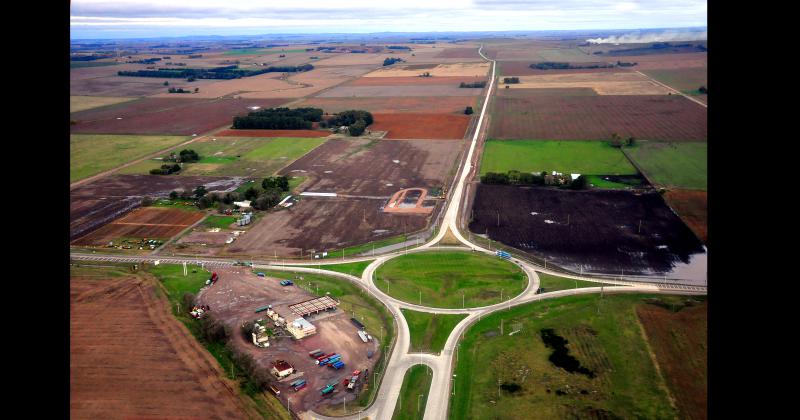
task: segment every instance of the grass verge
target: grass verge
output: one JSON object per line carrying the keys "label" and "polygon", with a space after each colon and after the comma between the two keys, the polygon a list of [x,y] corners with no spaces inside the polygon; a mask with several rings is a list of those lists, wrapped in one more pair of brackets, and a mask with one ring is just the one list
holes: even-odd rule
{"label": "grass verge", "polygon": [[418,352],[439,354],[443,348],[450,334],[458,323],[466,317],[466,314],[435,314],[424,312],[419,312],[406,309],[401,309],[409,327],[411,343],[410,348],[410,352]]}
{"label": "grass verge", "polygon": [[405,374],[399,398],[392,417],[393,420],[419,420],[423,419],[430,388],[432,377],[429,372],[430,368],[425,365],[413,365]]}

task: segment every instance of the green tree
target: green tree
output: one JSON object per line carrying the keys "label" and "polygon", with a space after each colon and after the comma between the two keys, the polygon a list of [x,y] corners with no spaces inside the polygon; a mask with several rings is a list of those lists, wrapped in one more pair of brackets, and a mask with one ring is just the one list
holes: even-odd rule
{"label": "green tree", "polygon": [[253,200],[258,197],[259,193],[257,189],[253,187],[249,187],[244,193],[244,196],[246,200]]}
{"label": "green tree", "polygon": [[366,126],[364,120],[359,120],[354,123],[348,127],[349,134],[352,136],[359,136],[365,132]]}
{"label": "green tree", "polygon": [[167,81],[166,81],[162,84],[165,86],[169,86],[169,82]]}
{"label": "green tree", "polygon": [[207,192],[206,188],[202,185],[200,185],[194,190],[194,194],[195,198],[199,198],[204,197],[207,193]]}
{"label": "green tree", "polygon": [[464,114],[469,115],[470,115],[474,113],[473,108],[471,106],[467,106],[465,109]]}
{"label": "green tree", "polygon": [[172,201],[173,200],[177,199],[179,195],[177,191],[174,190],[170,192],[169,197]]}

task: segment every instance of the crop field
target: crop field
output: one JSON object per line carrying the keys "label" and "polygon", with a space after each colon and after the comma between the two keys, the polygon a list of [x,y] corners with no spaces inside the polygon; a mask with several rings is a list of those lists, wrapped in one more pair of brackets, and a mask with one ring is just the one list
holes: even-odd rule
{"label": "crop field", "polygon": [[183,210],[154,207],[148,207],[138,209],[88,234],[73,241],[71,245],[86,246],[99,246],[106,245],[110,241],[116,241],[122,238],[168,239],[205,217],[203,213]]}
{"label": "crop field", "polygon": [[[189,146],[201,156],[201,160],[196,163],[186,164],[178,175],[171,176],[237,176],[260,177],[271,176],[275,172],[324,143],[326,139],[320,138],[285,138],[219,137],[200,139]],[[159,160],[148,160],[124,169],[120,173],[141,174],[148,174],[150,169],[160,167],[163,162]]]}
{"label": "crop field", "polygon": [[707,191],[674,189],[666,192],[664,198],[669,206],[678,213],[681,218],[696,235],[705,243],[707,242]]}
{"label": "crop field", "polygon": [[[573,296],[528,304],[492,314],[482,319],[467,330],[460,346],[460,358],[455,367],[454,395],[451,399],[449,419],[480,418],[518,418],[520,413],[535,413],[538,418],[629,418],[672,419],[681,417],[671,405],[665,382],[653,362],[648,341],[637,319],[636,309],[650,299],[669,299],[645,295],[605,295],[601,299],[599,295]],[[586,372],[570,371],[556,365],[566,365],[564,358],[550,359],[555,350],[545,344],[542,335],[545,329],[551,329],[553,334],[566,340],[567,358],[572,357]]]}
{"label": "crop field", "polygon": [[336,113],[351,109],[361,109],[376,113],[450,113],[463,115],[465,108],[471,106],[477,110],[477,97],[444,97],[423,96],[419,97],[390,97],[368,98],[325,98],[313,97],[296,104],[297,107],[318,107],[329,113]]}
{"label": "crop field", "polygon": [[[219,255],[246,256],[309,258],[311,249],[317,252],[337,250],[425,229],[441,208],[438,204],[432,216],[418,215],[396,215],[382,212],[383,200],[363,198],[330,198],[302,197],[299,201],[288,209],[267,213],[244,234]],[[341,254],[335,254],[329,258],[341,258]]]}
{"label": "crop field", "polygon": [[460,142],[429,140],[391,141],[348,138],[329,140],[279,172],[284,175],[301,175],[309,178],[305,187],[306,192],[335,192],[340,194],[376,196],[386,197],[379,201],[375,205],[384,206],[394,192],[402,189],[415,187],[428,188],[444,185],[456,163],[456,158],[460,150]]}
{"label": "crop field", "polygon": [[412,366],[406,371],[397,404],[393,412],[392,420],[423,420],[425,409],[429,393],[432,377],[429,366],[420,364]]}
{"label": "crop field", "polygon": [[585,69],[567,69],[561,70],[557,69],[549,70],[542,70],[529,67],[534,61],[498,61],[497,65],[498,75],[503,76],[545,75],[566,74],[606,73],[627,72],[632,71],[621,68],[607,68]]}
{"label": "crop field", "polygon": [[653,183],[661,186],[705,190],[707,186],[707,143],[703,142],[695,143],[666,143],[643,141],[635,147],[626,149],[626,151]]}
{"label": "crop field", "polygon": [[391,66],[382,68],[371,72],[362,77],[415,77],[426,72],[430,73],[432,77],[451,76],[468,77],[486,77],[490,69],[490,64],[486,62],[478,63],[448,63],[430,66],[410,65]]}
{"label": "crop field", "polygon": [[72,113],[114,104],[130,101],[137,98],[125,97],[109,97],[87,96],[70,96],[70,113]]}
{"label": "crop field", "polygon": [[332,134],[328,131],[314,130],[281,130],[253,129],[249,130],[245,129],[230,129],[215,133],[215,136],[220,137],[249,137],[266,138],[281,137],[304,138],[317,138],[326,137]]}
{"label": "crop field", "polygon": [[543,139],[556,140],[583,139],[588,140],[609,139],[614,132],[625,138],[632,136],[638,139],[673,141],[707,141],[707,109],[678,95],[578,96],[544,96],[532,95],[528,97],[516,97],[498,96],[494,101],[490,137],[504,139]]}
{"label": "crop field", "polygon": [[620,150],[611,146],[607,142],[599,141],[550,141],[528,140],[497,140],[491,139],[486,142],[480,169],[481,175],[490,172],[506,172],[511,170],[539,173],[543,171],[556,171],[564,173],[570,173],[604,175],[620,175],[637,174],[636,170]]}
{"label": "crop field", "polygon": [[691,231],[665,203],[657,192],[636,194],[621,190],[570,191],[544,187],[522,187],[478,184],[473,207],[473,216],[469,228],[473,233],[486,234],[491,239],[576,271],[612,274],[660,274],[669,273],[678,262],[688,263],[691,255],[703,252],[702,245]]}
{"label": "crop field", "polygon": [[707,412],[708,368],[708,337],[707,302],[697,303],[692,300],[687,300],[691,305],[683,307],[684,301],[676,304],[678,311],[667,309],[669,302],[658,306],[649,304],[637,306],[636,311],[645,331],[653,353],[662,372],[671,394],[674,398],[682,419],[705,419],[709,416]]}
{"label": "crop field", "polygon": [[71,114],[70,119],[78,122],[71,126],[71,133],[100,134],[142,134],[183,135],[200,134],[222,126],[231,124],[233,116],[243,115],[250,111],[247,107],[254,106],[265,108],[277,106],[288,101],[284,99],[218,99],[210,100],[179,98],[147,98],[139,100]]}
{"label": "crop field", "polygon": [[468,48],[449,48],[445,49],[435,56],[437,58],[455,58],[480,60],[481,61],[483,60],[479,53],[477,47],[470,47]]}
{"label": "crop field", "polygon": [[707,67],[708,57],[706,52],[692,52],[690,53],[664,54],[659,54],[632,56],[614,56],[612,61],[635,62],[639,63],[634,68],[639,71],[643,71],[655,69],[677,69],[690,68]]}
{"label": "crop field", "polygon": [[[358,98],[363,97],[401,97],[438,96],[476,96],[482,93],[484,89],[474,88],[460,88],[458,83],[447,85],[434,85],[430,84],[422,85],[398,85],[378,86],[374,85],[368,86],[346,86],[336,87],[318,95],[319,98],[352,97]],[[470,77],[465,80],[470,81]]]}
{"label": "crop field", "polygon": [[425,114],[403,113],[374,113],[374,123],[369,127],[373,131],[387,131],[386,139],[463,139],[470,121],[471,117],[466,115],[440,114],[429,113]]}
{"label": "crop field", "polygon": [[[510,89],[559,89],[582,88],[591,88],[599,95],[666,95],[670,90],[649,80],[640,74],[632,72],[595,72],[591,73],[576,73],[544,74],[519,76],[520,83],[508,85]],[[537,94],[533,90],[531,94]]]}
{"label": "crop field", "polygon": [[[471,77],[448,76],[440,77],[416,77],[383,77],[379,78],[371,77],[361,77],[351,82],[347,83],[342,86],[417,86],[440,85],[456,86],[457,88],[461,82],[470,83],[489,79],[485,76],[481,77],[477,76]],[[481,89],[474,89],[480,92]]]}
{"label": "crop field", "polygon": [[688,94],[697,95],[704,95],[696,91],[701,86],[707,86],[707,67],[689,67],[687,68],[657,69],[646,70],[642,72],[647,75],[675,89]]}
{"label": "crop field", "polygon": [[[91,269],[81,267],[70,274],[70,418],[200,417],[209,418],[252,418],[256,413],[241,400],[233,384],[224,378],[225,373],[217,363],[171,315],[169,306],[150,279],[133,274],[124,269],[95,268]],[[120,330],[124,330],[125,340],[119,340]],[[131,349],[148,349],[145,351],[128,351]]]}
{"label": "crop field", "polygon": [[84,235],[102,225],[122,216],[140,205],[143,197],[165,197],[173,190],[192,190],[202,184],[210,191],[232,191],[242,182],[242,178],[232,177],[217,177],[134,175],[113,175],[70,189],[70,238],[74,239]]}
{"label": "crop field", "polygon": [[394,258],[378,268],[373,281],[378,288],[395,298],[405,302],[440,308],[478,307],[499,303],[519,294],[528,286],[527,277],[522,270],[513,264],[502,259],[474,253],[454,251],[441,251],[409,254]]}
{"label": "crop field", "polygon": [[71,134],[70,139],[70,183],[119,166],[128,162],[147,155],[179,144],[189,139],[188,137],[176,136],[147,136],[125,135],[83,135]]}
{"label": "crop field", "polygon": [[410,333],[410,347],[409,352],[415,352],[439,354],[443,348],[448,337],[457,324],[467,316],[466,314],[435,314],[424,312],[413,311],[405,308],[400,308],[408,324]]}
{"label": "crop field", "polygon": [[502,87],[495,92],[497,96],[526,99],[533,96],[542,97],[555,97],[584,96],[599,96],[597,92],[593,89],[588,87],[578,88],[539,88],[535,90],[523,89],[514,89]]}

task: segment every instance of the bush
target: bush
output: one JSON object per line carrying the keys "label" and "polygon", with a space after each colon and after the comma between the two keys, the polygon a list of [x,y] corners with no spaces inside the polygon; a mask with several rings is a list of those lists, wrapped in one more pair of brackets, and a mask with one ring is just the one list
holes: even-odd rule
{"label": "bush", "polygon": [[229,328],[224,325],[224,323],[217,319],[213,314],[209,313],[208,315],[200,319],[200,329],[203,336],[208,342],[213,343],[217,342],[222,343],[226,341],[230,335],[229,332]]}
{"label": "bush", "polygon": [[194,193],[195,198],[199,198],[198,199],[206,195],[208,193],[207,192],[206,188],[202,185],[196,187],[193,193]]}
{"label": "bush", "polygon": [[575,190],[584,190],[589,188],[589,184],[587,176],[581,175],[579,177],[572,181],[569,187],[570,189]]}
{"label": "bush", "polygon": [[246,200],[252,200],[258,197],[259,193],[257,189],[253,187],[250,187],[244,192],[244,196]]}
{"label": "bush", "polygon": [[497,184],[502,185],[509,184],[509,178],[508,174],[500,173],[489,172],[480,177],[481,183],[488,184]]}
{"label": "bush", "polygon": [[148,172],[152,175],[162,175],[162,169],[158,168],[154,168],[155,169],[152,169]]}
{"label": "bush", "polygon": [[366,126],[364,120],[358,120],[353,124],[348,127],[348,131],[351,136],[359,136],[365,132]]}
{"label": "bush", "polygon": [[465,109],[464,114],[469,115],[470,115],[474,113],[473,108],[471,106],[467,106]]}
{"label": "bush", "polygon": [[170,192],[169,197],[172,201],[173,200],[177,199],[179,195],[177,191],[174,190]]}
{"label": "bush", "polygon": [[182,297],[182,307],[187,311],[195,305],[195,296],[193,293],[189,292],[185,292]]}
{"label": "bush", "polygon": [[277,188],[283,191],[289,191],[289,181],[288,177],[284,176],[277,176],[275,177],[271,177],[265,178],[262,182],[262,188],[265,190],[273,188]]}

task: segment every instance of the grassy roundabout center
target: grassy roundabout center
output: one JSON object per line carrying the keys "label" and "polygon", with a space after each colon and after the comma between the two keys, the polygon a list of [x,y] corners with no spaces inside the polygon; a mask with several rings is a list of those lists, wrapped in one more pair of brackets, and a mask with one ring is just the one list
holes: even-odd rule
{"label": "grassy roundabout center", "polygon": [[463,308],[486,306],[504,301],[521,293],[527,286],[527,277],[521,268],[500,258],[467,251],[432,251],[408,254],[391,259],[377,269],[373,280],[378,288],[394,298],[410,303],[439,308]]}

